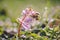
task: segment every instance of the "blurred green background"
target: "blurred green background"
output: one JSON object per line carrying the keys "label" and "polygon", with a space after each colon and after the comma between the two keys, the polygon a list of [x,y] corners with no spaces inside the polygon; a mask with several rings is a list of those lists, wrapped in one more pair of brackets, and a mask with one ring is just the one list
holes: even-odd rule
{"label": "blurred green background", "polygon": [[[6,13],[5,14],[9,17],[13,19],[16,19],[17,17],[19,17],[23,9],[24,9],[30,6],[35,10],[41,13],[41,15],[43,14],[44,10],[45,7],[48,7],[48,12],[49,14],[52,13],[54,11],[55,13],[56,11],[54,11],[54,10],[60,10],[59,8],[60,8],[60,0],[0,0],[0,14],[1,14],[1,11],[4,10]],[[51,11],[53,7],[53,11]],[[0,17],[0,19],[3,17]],[[59,8],[56,7],[59,7]],[[1,15],[0,15],[1,16]]]}
{"label": "blurred green background", "polygon": [[[18,28],[19,27],[19,24],[16,22],[16,19],[21,16],[22,10],[24,10],[25,8],[29,7],[29,6],[32,7],[35,10],[38,11],[40,13],[40,16],[42,20],[40,20],[40,22],[45,23],[45,21],[47,21],[47,18],[52,18],[53,19],[55,18],[60,20],[60,0],[0,0],[0,36],[3,32],[4,29],[2,29],[2,28],[6,27],[6,28],[10,28],[11,27],[11,28]],[[41,23],[39,25],[37,25],[37,27],[39,29],[38,26],[39,26],[42,33],[41,34],[44,33],[44,32],[42,32],[42,31],[45,31],[45,33],[50,34],[51,37],[49,39],[52,40],[53,38],[52,37],[55,37],[57,39],[60,38],[60,30],[59,30],[60,24],[59,27],[57,27],[54,30],[50,30],[49,28],[46,28],[45,30],[41,29],[40,25],[41,25]],[[38,39],[40,40],[38,37],[42,38],[41,40],[43,39],[46,40],[46,37],[42,37],[42,36],[41,37],[33,33],[31,33],[29,34],[30,31],[28,33],[27,32],[22,32],[21,34],[25,34],[26,33],[27,36],[27,39],[29,36],[33,36],[35,38],[34,40],[37,38]],[[46,23],[46,27],[49,27],[47,25],[49,21]],[[46,18],[43,18],[43,16],[45,17],[47,15],[47,17]],[[43,21],[44,19],[46,19],[45,21]],[[44,15],[45,12],[47,13]],[[58,31],[55,31],[55,30],[58,30]],[[57,37],[57,36],[59,36],[59,37]],[[58,33],[55,33],[58,32]],[[46,9],[47,8],[47,10]],[[53,32],[55,32],[53,33]],[[58,35],[56,36],[56,35]],[[47,11],[47,12],[46,11]],[[47,30],[47,31],[46,31]],[[58,33],[59,33],[59,34]],[[40,35],[40,34],[39,35]],[[56,37],[55,36],[56,36]]]}

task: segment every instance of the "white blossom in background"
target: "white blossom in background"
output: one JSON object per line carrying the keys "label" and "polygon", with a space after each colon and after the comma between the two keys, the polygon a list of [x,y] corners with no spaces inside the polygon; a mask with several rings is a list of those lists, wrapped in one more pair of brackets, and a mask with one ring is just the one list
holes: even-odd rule
{"label": "white blossom in background", "polygon": [[43,21],[45,18],[45,21],[48,17],[48,7],[45,7],[44,10],[43,17]]}
{"label": "white blossom in background", "polygon": [[31,23],[32,27],[32,31],[33,29],[37,29],[37,25],[41,24],[40,23],[39,21],[35,20]]}
{"label": "white blossom in background", "polygon": [[4,26],[4,22],[0,20],[0,26]]}
{"label": "white blossom in background", "polygon": [[2,38],[2,40],[7,40],[4,38]]}
{"label": "white blossom in background", "polygon": [[32,24],[31,22],[32,26],[36,26],[36,25],[40,24],[40,22],[36,20],[33,20]]}
{"label": "white blossom in background", "polygon": [[13,26],[16,27],[17,27],[17,23],[13,23]]}
{"label": "white blossom in background", "polygon": [[50,19],[48,20],[50,24],[52,22],[55,20],[53,19]]}
{"label": "white blossom in background", "polygon": [[32,39],[33,39],[33,37],[29,37]]}
{"label": "white blossom in background", "polygon": [[53,30],[53,28],[48,28],[51,30]]}
{"label": "white blossom in background", "polygon": [[9,33],[14,29],[12,28],[6,28],[5,31]]}
{"label": "white blossom in background", "polygon": [[47,8],[49,7],[45,7],[45,10],[49,9]]}
{"label": "white blossom in background", "polygon": [[21,37],[26,38],[26,36],[25,35],[21,35]]}
{"label": "white blossom in background", "polygon": [[12,26],[12,23],[10,18],[6,18],[5,22],[5,26]]}
{"label": "white blossom in background", "polygon": [[13,28],[13,31],[16,33],[18,33],[18,29],[17,28]]}

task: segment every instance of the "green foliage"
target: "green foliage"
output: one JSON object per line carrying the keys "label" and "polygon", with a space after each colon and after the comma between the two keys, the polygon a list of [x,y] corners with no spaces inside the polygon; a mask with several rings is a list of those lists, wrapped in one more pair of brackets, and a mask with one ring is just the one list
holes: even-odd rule
{"label": "green foliage", "polygon": [[[40,13],[41,17],[42,17],[43,12],[44,8],[46,6],[48,7],[48,12],[50,13],[49,11],[50,11],[50,9],[53,6],[58,4],[59,5],[60,4],[60,0],[18,0],[16,1],[16,0],[13,1],[12,0],[10,1],[10,0],[4,0],[2,1],[2,0],[0,0],[0,3],[1,5],[0,5],[0,10],[2,10],[3,8],[5,8],[5,10],[7,12],[8,17],[10,17],[12,21],[13,24],[14,22],[17,23],[18,26],[19,26],[19,23],[16,20],[17,17],[20,16],[21,11],[28,6],[32,5],[33,8],[36,9],[36,11],[38,11],[41,12],[41,14]],[[41,25],[37,25],[37,29],[40,29],[40,33],[42,33],[43,35],[42,37],[40,34],[35,34],[35,33],[32,33],[29,31],[29,32],[26,32],[26,31],[21,31],[21,35],[25,35],[26,37],[25,39],[29,38],[29,40],[30,40],[30,37],[33,37],[33,40],[53,40],[55,38],[56,39],[60,38],[58,37],[60,35],[60,33],[59,34],[60,30],[59,30],[59,26],[53,28],[53,30],[52,30],[47,26],[44,28],[44,30],[41,28]],[[59,9],[56,9],[57,11],[55,12],[55,15],[54,14],[52,18],[60,19],[60,10]],[[0,20],[4,21],[7,18],[7,16],[2,16],[2,15],[0,15]],[[0,35],[3,33],[4,30],[3,27],[0,27]],[[16,40],[16,38],[12,38],[13,40]],[[43,18],[40,19],[41,22]],[[16,36],[19,36],[16,34]],[[46,35],[44,35],[46,33]],[[48,38],[47,36],[49,36]],[[42,5],[41,4],[42,4]],[[44,22],[43,22],[44,23]],[[47,24],[46,24],[47,25]],[[18,27],[17,27],[18,28]],[[22,39],[22,38],[21,39]]]}
{"label": "green foliage", "polygon": [[0,25],[0,36],[2,34],[4,30],[3,29]]}

